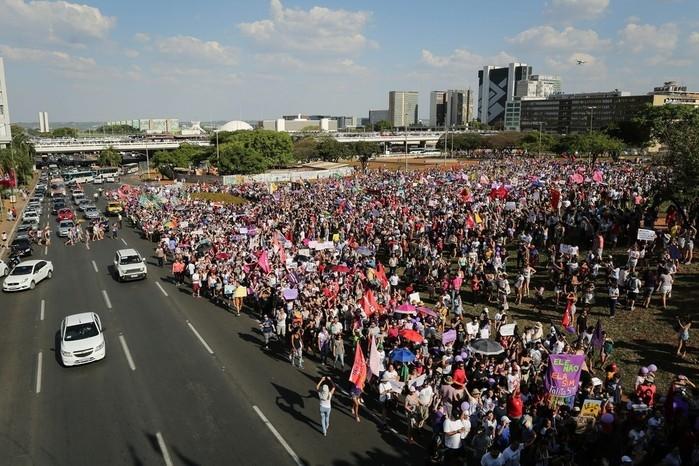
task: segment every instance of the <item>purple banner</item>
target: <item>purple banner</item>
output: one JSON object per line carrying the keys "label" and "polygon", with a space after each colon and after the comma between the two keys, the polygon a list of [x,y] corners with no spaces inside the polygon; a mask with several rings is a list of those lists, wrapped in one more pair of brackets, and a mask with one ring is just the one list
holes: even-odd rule
{"label": "purple banner", "polygon": [[584,362],[584,355],[556,354],[554,355],[549,355],[549,367],[544,381],[546,389],[550,398],[550,406],[554,407],[563,404],[572,406],[576,394],[578,390],[581,369]]}

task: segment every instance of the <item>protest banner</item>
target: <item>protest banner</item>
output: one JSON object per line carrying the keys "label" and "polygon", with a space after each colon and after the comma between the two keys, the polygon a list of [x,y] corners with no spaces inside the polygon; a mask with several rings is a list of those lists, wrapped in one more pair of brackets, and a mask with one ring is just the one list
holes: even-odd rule
{"label": "protest banner", "polygon": [[318,246],[318,242],[314,240],[310,241],[309,242],[307,245],[309,249],[316,249]]}
{"label": "protest banner", "polygon": [[580,414],[580,416],[584,416],[595,417],[595,418],[600,414],[602,401],[600,400],[586,399],[583,403]]}
{"label": "protest banner", "polygon": [[644,241],[654,241],[656,238],[656,234],[654,230],[644,229],[638,229],[637,236],[637,240]]}
{"label": "protest banner", "polygon": [[501,336],[513,336],[514,334],[515,329],[516,325],[516,321],[515,323],[507,324],[501,326],[499,332]]}
{"label": "protest banner", "polygon": [[418,303],[421,302],[419,292],[416,292],[409,295],[409,303],[412,304]]}
{"label": "protest banner", "polygon": [[512,201],[508,201],[510,202],[506,202],[504,208],[507,211],[512,211],[516,210],[517,206],[516,202]]}
{"label": "protest banner", "polygon": [[327,242],[318,243],[316,249],[320,251],[323,250],[329,249],[333,249],[335,247],[333,242],[331,241],[325,241]]}
{"label": "protest banner", "polygon": [[562,243],[559,247],[559,251],[563,254],[571,255],[578,255],[579,248],[578,246],[574,246]]}
{"label": "protest banner", "polygon": [[572,407],[578,388],[581,369],[584,362],[584,355],[555,354],[549,356],[549,365],[544,384],[548,394],[549,406],[555,408],[561,405],[565,405]]}

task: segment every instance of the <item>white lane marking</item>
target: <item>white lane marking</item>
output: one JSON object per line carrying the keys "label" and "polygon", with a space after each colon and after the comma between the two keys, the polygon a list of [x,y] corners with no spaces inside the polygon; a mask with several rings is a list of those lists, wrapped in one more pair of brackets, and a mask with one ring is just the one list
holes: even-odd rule
{"label": "white lane marking", "polygon": [[37,370],[36,387],[35,391],[38,395],[41,391],[42,379],[42,375],[43,355],[41,351],[38,353],[37,360]]}
{"label": "white lane marking", "polygon": [[187,320],[187,324],[205,348],[210,354],[214,354],[214,352],[211,348],[190,322],[188,321]]}
{"label": "white lane marking", "polygon": [[159,282],[155,282],[157,287],[158,287],[163,294],[163,295],[167,297],[168,295],[168,294],[164,289]]}
{"label": "white lane marking", "polygon": [[123,335],[119,335],[119,339],[123,350],[125,354],[128,364],[132,371],[136,370],[135,364],[132,357],[129,349]]}
{"label": "white lane marking", "polygon": [[269,429],[282,446],[293,460],[297,466],[302,466],[303,464],[298,456],[272,424],[269,421],[257,406],[253,405],[252,407],[262,421]]}
{"label": "white lane marking", "polygon": [[121,240],[122,241],[124,245],[128,245],[128,244],[122,237]]}
{"label": "white lane marking", "polygon": [[85,243],[86,249],[90,250],[88,249],[90,249],[89,243],[87,242]]}
{"label": "white lane marking", "polygon": [[40,320],[43,321],[45,316],[45,300],[42,299],[41,301],[40,312]]}
{"label": "white lane marking", "polygon": [[163,437],[161,432],[157,432],[156,435],[157,441],[166,466],[174,466],[170,456],[168,451]]}
{"label": "white lane marking", "polygon": [[109,297],[106,291],[107,290],[102,290],[103,297],[105,302],[108,309],[112,309],[112,305]]}
{"label": "white lane marking", "polygon": [[94,270],[96,274],[97,272],[98,274],[98,268],[96,263],[93,259],[91,262]]}
{"label": "white lane marking", "polygon": [[47,255],[48,251],[48,245],[46,245],[44,251],[44,255]]}

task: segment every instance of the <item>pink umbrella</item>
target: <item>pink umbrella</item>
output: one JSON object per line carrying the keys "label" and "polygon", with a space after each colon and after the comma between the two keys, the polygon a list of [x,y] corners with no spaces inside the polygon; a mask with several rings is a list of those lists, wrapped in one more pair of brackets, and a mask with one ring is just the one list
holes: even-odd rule
{"label": "pink umbrella", "polygon": [[426,307],[418,307],[417,309],[418,313],[425,315],[431,316],[436,318],[439,317],[438,313],[431,309]]}
{"label": "pink umbrella", "polygon": [[404,303],[396,308],[395,313],[400,313],[407,314],[414,313],[416,309],[413,305],[406,303]]}
{"label": "pink umbrella", "polygon": [[400,332],[400,336],[412,342],[417,343],[422,343],[423,340],[424,342],[424,337],[414,330],[406,329],[401,331]]}

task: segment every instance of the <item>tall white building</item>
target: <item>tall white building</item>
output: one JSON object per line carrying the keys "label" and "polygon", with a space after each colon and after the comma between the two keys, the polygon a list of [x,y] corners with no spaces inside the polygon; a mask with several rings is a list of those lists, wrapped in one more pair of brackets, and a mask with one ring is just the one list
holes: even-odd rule
{"label": "tall white building", "polygon": [[48,117],[48,113],[46,112],[39,112],[39,129],[40,133],[49,133],[50,129]]}
{"label": "tall white building", "polygon": [[7,94],[4,69],[4,63],[2,57],[0,57],[0,148],[4,147],[11,142],[11,138],[10,117]]}
{"label": "tall white building", "polygon": [[562,92],[561,80],[559,76],[539,75],[531,75],[529,79],[517,81],[516,86],[515,97],[541,97],[545,98],[551,95],[558,94]]}
{"label": "tall white building", "polygon": [[418,91],[389,91],[389,121],[393,127],[404,127],[416,124],[418,120]]}

